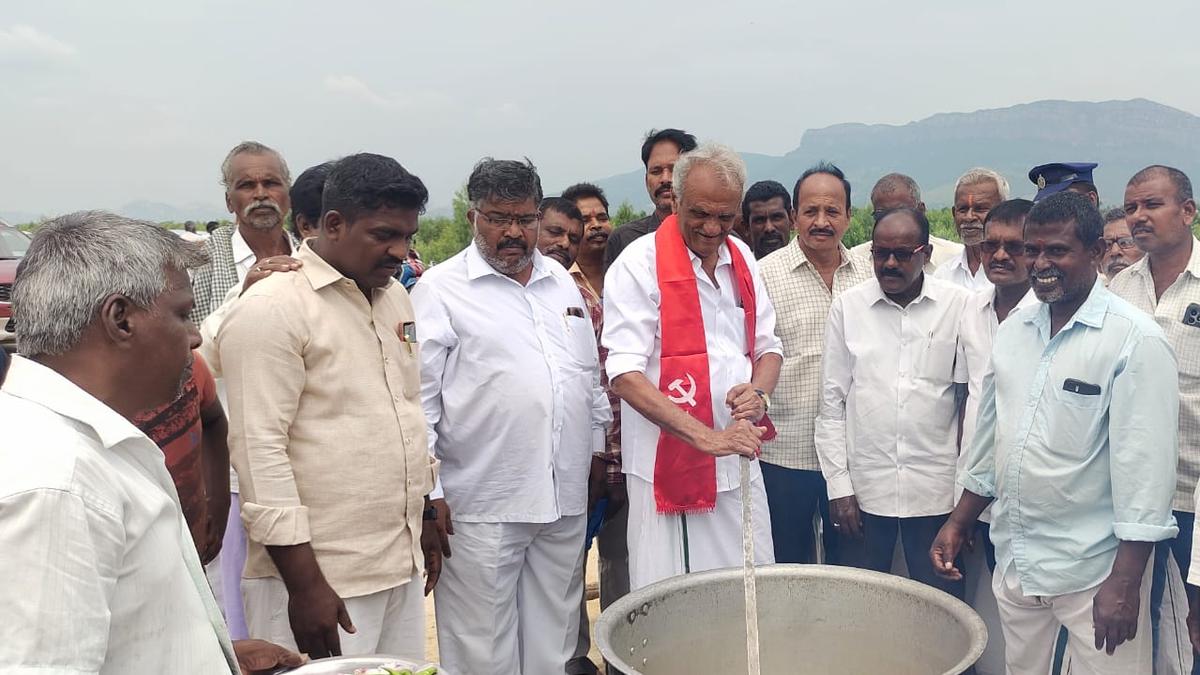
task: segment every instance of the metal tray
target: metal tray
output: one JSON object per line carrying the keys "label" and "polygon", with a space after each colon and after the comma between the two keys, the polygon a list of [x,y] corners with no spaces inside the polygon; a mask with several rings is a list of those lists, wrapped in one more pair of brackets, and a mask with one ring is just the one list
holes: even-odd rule
{"label": "metal tray", "polygon": [[[355,668],[376,667],[381,665],[395,663],[402,667],[410,668],[415,671],[428,664],[414,663],[402,658],[382,655],[355,657],[337,657],[315,660],[295,669],[274,671],[277,673],[291,675],[339,675],[343,673],[353,673]],[[439,666],[438,675],[445,675]]]}

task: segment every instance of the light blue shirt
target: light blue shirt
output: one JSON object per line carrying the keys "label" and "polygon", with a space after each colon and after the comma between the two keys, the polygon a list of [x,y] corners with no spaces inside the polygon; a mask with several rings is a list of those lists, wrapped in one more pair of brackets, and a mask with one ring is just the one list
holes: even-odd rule
{"label": "light blue shirt", "polygon": [[1178,412],[1177,368],[1173,352],[1153,319],[1096,283],[1086,301],[1055,337],[1050,337],[1050,307],[1042,302],[1022,309],[1000,325],[995,339],[991,370],[985,378],[976,434],[958,481],[969,491],[994,499],[991,536],[996,548],[998,570],[1013,564],[1025,595],[1059,595],[1088,589],[1104,581],[1112,567],[1119,541],[1161,541],[1179,533],[1171,508],[1176,478]]}

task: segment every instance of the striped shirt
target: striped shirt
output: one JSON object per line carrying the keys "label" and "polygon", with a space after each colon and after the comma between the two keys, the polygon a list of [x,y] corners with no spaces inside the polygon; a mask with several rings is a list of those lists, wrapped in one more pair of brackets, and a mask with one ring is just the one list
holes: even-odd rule
{"label": "striped shirt", "polygon": [[870,258],[851,255],[844,247],[840,247],[842,261],[834,275],[832,292],[796,241],[760,260],[760,267],[765,287],[776,309],[776,333],[783,345],[784,359],[769,413],[777,431],[776,439],[763,445],[761,460],[784,468],[820,471],[814,440],[814,424],[820,404],[820,368],[824,345],[825,324],[833,298],[852,287],[873,277]]}
{"label": "striped shirt", "polygon": [[1179,374],[1179,460],[1173,510],[1192,513],[1195,509],[1193,499],[1200,473],[1200,242],[1193,236],[1190,260],[1185,270],[1160,298],[1156,298],[1153,279],[1149,265],[1150,256],[1145,257],[1119,273],[1109,283],[1109,290],[1140,309],[1152,315],[1163,330],[1175,353]]}

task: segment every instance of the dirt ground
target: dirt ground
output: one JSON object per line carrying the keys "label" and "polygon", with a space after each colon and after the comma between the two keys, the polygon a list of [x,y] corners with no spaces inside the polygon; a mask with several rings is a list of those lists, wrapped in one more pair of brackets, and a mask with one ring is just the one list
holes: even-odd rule
{"label": "dirt ground", "polygon": [[[589,601],[588,606],[590,622],[592,626],[600,613],[598,595],[598,567],[596,557],[596,547],[593,547],[588,556],[586,581]],[[438,662],[438,653],[436,625],[433,594],[426,598],[426,659],[433,662]],[[603,664],[593,639],[590,655],[591,660],[599,666]]]}

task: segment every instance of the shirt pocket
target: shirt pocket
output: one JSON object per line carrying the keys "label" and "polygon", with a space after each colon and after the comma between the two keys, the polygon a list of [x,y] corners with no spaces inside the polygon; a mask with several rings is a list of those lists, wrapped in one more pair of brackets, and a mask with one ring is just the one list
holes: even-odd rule
{"label": "shirt pocket", "polygon": [[1106,425],[1106,409],[1104,403],[1107,397],[1104,388],[1109,383],[1103,382],[1100,394],[1082,394],[1063,389],[1063,378],[1053,381],[1052,405],[1042,416],[1050,451],[1060,457],[1079,458],[1094,450],[1094,441],[1099,435],[1102,425]]}
{"label": "shirt pocket", "polygon": [[957,342],[952,339],[948,340],[935,337],[928,340],[923,351],[916,360],[916,375],[921,378],[939,383],[949,382],[953,380],[955,359],[957,355]]}

